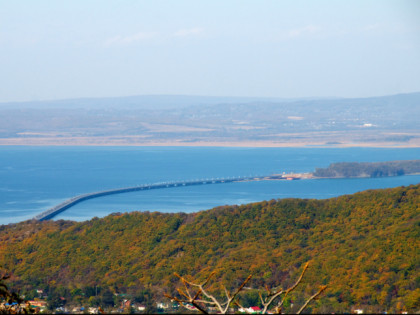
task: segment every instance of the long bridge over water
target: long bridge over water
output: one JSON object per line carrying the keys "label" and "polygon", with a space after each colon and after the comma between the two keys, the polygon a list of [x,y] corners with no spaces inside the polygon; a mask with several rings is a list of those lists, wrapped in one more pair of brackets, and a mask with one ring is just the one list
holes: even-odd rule
{"label": "long bridge over water", "polygon": [[115,194],[154,189],[158,189],[182,186],[187,186],[211,184],[215,184],[235,182],[265,180],[270,180],[291,179],[280,175],[271,175],[269,176],[239,177],[216,179],[196,180],[186,181],[164,182],[163,183],[147,184],[131,187],[107,190],[79,195],[71,198],[33,217],[33,219],[41,221],[51,219],[58,214],[83,201],[104,196]]}

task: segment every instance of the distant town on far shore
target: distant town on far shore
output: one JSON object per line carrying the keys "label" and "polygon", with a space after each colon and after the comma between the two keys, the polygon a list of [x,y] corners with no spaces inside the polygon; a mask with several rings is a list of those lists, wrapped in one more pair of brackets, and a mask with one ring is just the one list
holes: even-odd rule
{"label": "distant town on far shore", "polygon": [[281,147],[317,146],[336,147],[420,147],[420,130],[418,122],[420,115],[420,92],[387,96],[364,98],[286,99],[274,98],[210,97],[166,95],[76,99],[51,101],[0,103],[0,145],[127,145],[150,146],[218,146]]}

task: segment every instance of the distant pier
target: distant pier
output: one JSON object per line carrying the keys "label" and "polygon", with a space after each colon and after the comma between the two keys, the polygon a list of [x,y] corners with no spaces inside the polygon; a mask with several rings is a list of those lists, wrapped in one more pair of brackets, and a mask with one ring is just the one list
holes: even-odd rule
{"label": "distant pier", "polygon": [[79,195],[69,199],[33,217],[34,220],[42,221],[51,219],[58,214],[83,201],[108,195],[139,191],[153,189],[159,189],[183,186],[189,186],[211,184],[215,184],[235,182],[264,180],[299,179],[298,177],[293,178],[275,174],[277,175],[263,176],[243,177],[223,178],[185,181],[167,182],[141,185],[137,186],[95,192]]}

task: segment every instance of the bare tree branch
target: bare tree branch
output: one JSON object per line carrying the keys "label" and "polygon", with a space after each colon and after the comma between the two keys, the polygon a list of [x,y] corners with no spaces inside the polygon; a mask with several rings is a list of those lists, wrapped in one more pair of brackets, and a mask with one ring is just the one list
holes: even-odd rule
{"label": "bare tree branch", "polygon": [[270,292],[267,298],[269,300],[264,300],[262,303],[264,308],[262,312],[264,314],[266,313],[268,308],[273,302],[276,298],[280,296],[284,293],[285,294],[283,298],[280,303],[276,306],[276,310],[281,310],[281,306],[282,306],[288,294],[294,290],[302,280],[305,273],[309,266],[309,263],[306,263],[300,276],[294,285],[284,291],[285,290],[281,289],[275,292],[271,293],[271,290],[268,291]]}
{"label": "bare tree branch", "polygon": [[226,289],[226,292],[228,297],[228,301],[226,302],[226,306],[223,313],[225,315],[229,308],[229,306],[236,297],[238,294],[243,288],[250,279],[251,279],[252,275],[249,275],[241,285],[231,297],[229,299],[229,294]]}
{"label": "bare tree branch", "polygon": [[324,291],[327,287],[328,286],[321,286],[319,291],[308,299],[305,303],[300,309],[297,313],[298,314],[300,314],[306,307],[309,303],[310,301],[314,299]]}
{"label": "bare tree branch", "polygon": [[[249,282],[253,275],[249,275],[237,289],[236,289],[232,295],[225,286],[222,286],[226,296],[226,300],[223,302],[219,302],[214,295],[210,293],[204,288],[215,274],[213,271],[203,283],[199,284],[187,280],[183,277],[177,274],[175,274],[181,281],[186,289],[182,290],[177,288],[178,293],[186,299],[181,299],[165,294],[165,296],[176,301],[184,306],[187,304],[193,305],[196,309],[205,314],[207,314],[207,310],[205,309],[205,305],[216,307],[221,314],[225,314],[229,311],[229,307],[232,303],[243,309],[244,309],[236,299],[239,293],[244,289],[245,285]],[[266,314],[269,306],[272,305],[275,300],[283,295],[282,299],[275,308],[276,312],[280,313],[283,305],[289,293],[296,289],[296,288],[301,282],[305,273],[309,266],[309,263],[305,263],[303,270],[296,282],[291,286],[285,290],[281,288],[269,289],[266,285],[264,289],[268,294],[264,297],[260,290],[259,297],[263,306],[262,314]],[[299,314],[306,308],[308,304],[322,293],[328,286],[322,286],[319,291],[308,299],[300,309],[298,313]],[[196,293],[192,295],[189,290],[193,287],[197,289]]]}

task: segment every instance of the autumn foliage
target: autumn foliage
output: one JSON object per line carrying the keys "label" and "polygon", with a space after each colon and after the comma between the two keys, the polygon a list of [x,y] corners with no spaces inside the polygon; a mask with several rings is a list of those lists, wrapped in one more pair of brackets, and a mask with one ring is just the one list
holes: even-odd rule
{"label": "autumn foliage", "polygon": [[[125,292],[142,299],[160,299],[164,292],[175,294],[179,279],[173,273],[202,277],[201,282],[214,270],[217,279],[231,290],[238,286],[252,273],[251,287],[273,287],[280,283],[287,287],[296,279],[303,264],[310,261],[311,266],[300,285],[302,289],[300,293],[289,297],[294,301],[303,301],[315,293],[320,285],[328,284],[329,289],[323,295],[322,302],[316,301],[308,308],[320,312],[347,312],[353,307],[362,306],[373,311],[417,310],[420,300],[420,210],[420,184],[407,187],[367,191],[351,195],[324,200],[282,199],[237,206],[226,206],[191,214],[179,213],[173,214],[138,212],[111,215],[101,219],[96,218],[85,222],[53,221],[39,222],[29,221],[0,227],[0,264],[13,274],[12,281],[28,294],[33,288],[43,288],[47,291],[59,290],[67,299],[88,299],[91,293],[82,295],[74,292],[88,292],[87,288],[99,287],[101,292]],[[250,292],[247,304],[259,303]]]}

